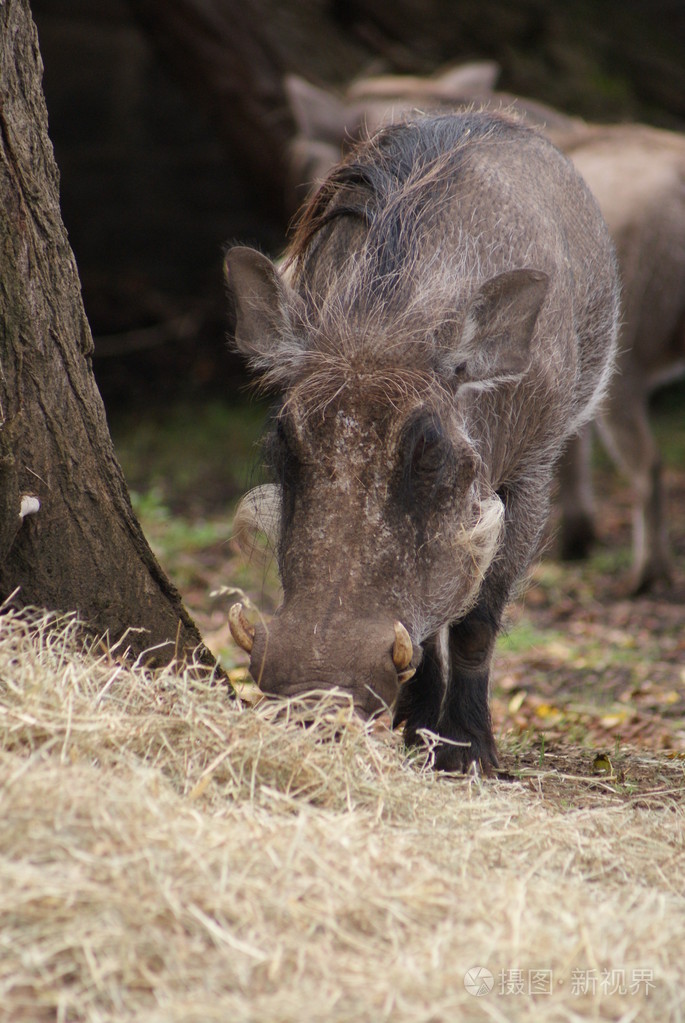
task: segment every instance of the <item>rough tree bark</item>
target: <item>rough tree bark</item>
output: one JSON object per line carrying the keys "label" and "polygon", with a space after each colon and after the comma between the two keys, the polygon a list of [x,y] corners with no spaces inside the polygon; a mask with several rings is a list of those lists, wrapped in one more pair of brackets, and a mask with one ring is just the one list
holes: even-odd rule
{"label": "rough tree bark", "polygon": [[78,612],[85,623],[117,640],[130,628],[126,643],[136,655],[155,646],[154,659],[167,661],[197,651],[196,659],[209,665],[214,663],[178,594],[153,557],[132,510],[124,478],[114,452],[91,366],[93,344],[82,302],[77,268],[60,215],[57,171],[47,131],[47,115],[42,90],[42,64],[28,0],[7,0],[0,4],[0,601]]}

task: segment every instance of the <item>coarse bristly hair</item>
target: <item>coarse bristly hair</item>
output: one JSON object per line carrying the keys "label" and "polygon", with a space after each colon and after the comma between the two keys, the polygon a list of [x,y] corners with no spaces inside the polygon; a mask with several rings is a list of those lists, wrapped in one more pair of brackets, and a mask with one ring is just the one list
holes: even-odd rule
{"label": "coarse bristly hair", "polygon": [[[249,490],[240,501],[236,510],[233,521],[232,538],[237,544],[243,555],[255,558],[260,561],[272,556],[278,547],[281,528],[281,490],[276,484],[263,484]],[[259,547],[257,543],[258,534],[264,538],[264,547]]]}
{"label": "coarse bristly hair", "polygon": [[[387,374],[413,392],[435,384],[436,357],[447,350],[470,294],[488,275],[525,263],[528,254],[519,245],[494,243],[484,256],[482,239],[470,224],[461,224],[448,214],[454,180],[458,178],[472,148],[516,133],[533,134],[512,116],[472,113],[419,119],[381,129],[333,171],[302,212],[282,270],[284,279],[293,284],[304,300],[290,334],[279,339],[278,353],[254,362],[265,386],[287,387],[307,376],[307,393],[315,393],[322,400],[336,391],[347,377],[364,369],[381,383]],[[448,240],[451,259],[445,261],[444,246]],[[463,282],[463,294],[454,284]]]}

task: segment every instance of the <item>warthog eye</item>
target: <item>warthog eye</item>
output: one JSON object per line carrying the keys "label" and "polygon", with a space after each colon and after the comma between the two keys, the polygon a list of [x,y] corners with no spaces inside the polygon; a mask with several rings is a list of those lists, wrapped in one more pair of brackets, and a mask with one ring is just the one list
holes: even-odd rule
{"label": "warthog eye", "polygon": [[411,472],[413,477],[431,477],[436,475],[444,464],[446,452],[443,440],[435,428],[430,427],[415,440],[411,456]]}
{"label": "warthog eye", "polygon": [[425,500],[430,501],[438,497],[441,490],[446,486],[450,490],[454,466],[454,454],[452,446],[443,433],[440,424],[432,414],[422,414],[408,423],[401,445],[402,485],[406,500],[412,505],[420,495],[422,504]]}

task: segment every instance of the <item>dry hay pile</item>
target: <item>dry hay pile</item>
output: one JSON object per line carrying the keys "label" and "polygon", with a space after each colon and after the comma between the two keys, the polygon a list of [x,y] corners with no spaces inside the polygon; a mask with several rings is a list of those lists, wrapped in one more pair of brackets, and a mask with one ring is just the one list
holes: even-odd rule
{"label": "dry hay pile", "polygon": [[[347,710],[330,708],[305,729],[302,708],[278,719],[272,705],[244,709],[229,701],[221,687],[196,682],[189,674],[157,673],[126,666],[100,647],[83,653],[75,642],[75,624],[5,615],[0,620],[0,1018],[15,1021],[307,1021],[601,1020],[681,1020],[685,995],[685,833],[682,793],[580,806],[551,800],[538,785],[437,778],[389,734],[367,731]],[[495,986],[481,997],[468,992],[463,981],[469,968],[487,967]]]}

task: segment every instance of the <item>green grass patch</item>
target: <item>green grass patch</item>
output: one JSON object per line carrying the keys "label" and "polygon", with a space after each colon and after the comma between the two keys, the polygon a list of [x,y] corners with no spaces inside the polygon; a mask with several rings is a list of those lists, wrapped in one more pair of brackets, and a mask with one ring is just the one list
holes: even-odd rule
{"label": "green grass patch", "polygon": [[552,644],[558,644],[566,642],[562,633],[552,630],[539,631],[529,620],[524,619],[501,634],[498,639],[498,649],[506,653],[525,653],[532,650],[543,650]]}
{"label": "green grass patch", "polygon": [[158,554],[168,560],[182,553],[187,554],[199,551],[227,539],[229,519],[189,519],[173,514],[164,502],[158,488],[153,488],[146,493],[131,492],[132,505],[146,536]]}
{"label": "green grass patch", "polygon": [[268,406],[262,402],[239,399],[225,402],[213,401],[198,405],[184,403],[170,407],[163,413],[157,409],[145,416],[135,413],[114,416],[111,423],[113,441],[130,489],[141,496],[152,495],[151,501],[174,512],[192,516],[223,511],[248,487],[262,481],[262,464],[260,442],[268,416]]}

